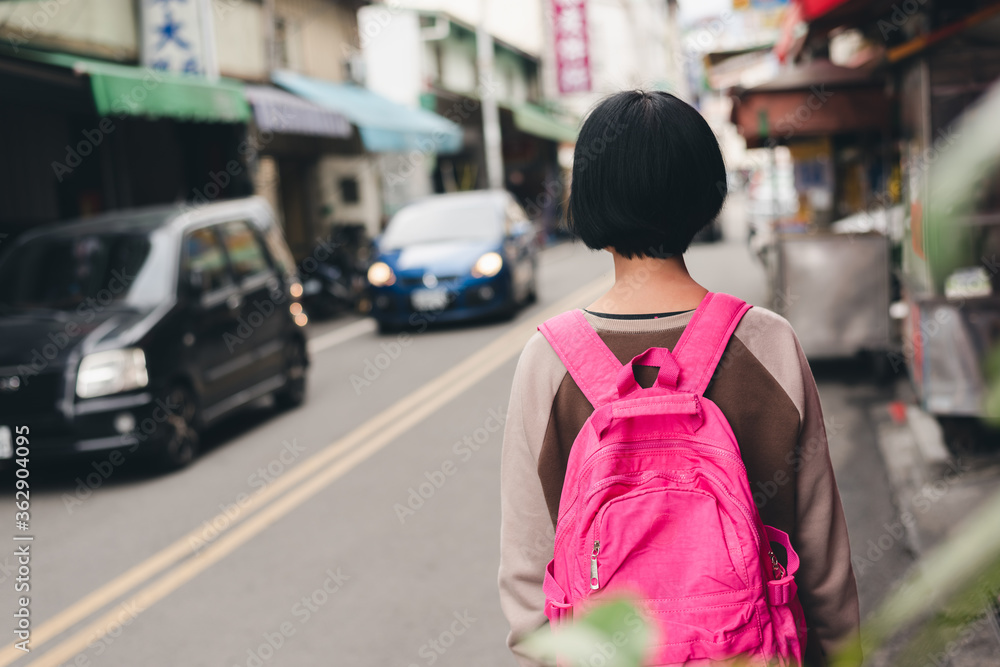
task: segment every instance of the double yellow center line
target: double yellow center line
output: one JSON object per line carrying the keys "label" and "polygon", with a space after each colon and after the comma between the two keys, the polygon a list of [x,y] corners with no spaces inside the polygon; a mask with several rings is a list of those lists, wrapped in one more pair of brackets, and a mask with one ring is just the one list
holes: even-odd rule
{"label": "double yellow center line", "polygon": [[[611,286],[611,277],[605,276],[584,286],[544,311],[530,322],[518,323],[498,338],[287,472],[252,497],[235,512],[217,515],[207,524],[226,526],[213,542],[204,547],[203,524],[152,556],[87,595],[36,628],[32,634],[31,645],[34,649],[52,640],[166,570],[164,575],[61,641],[26,667],[57,667],[68,661],[120,624],[122,606],[132,610],[131,614],[142,612],[235,550],[414,426],[463,393],[518,354],[535,329],[534,323],[594,299]],[[4,667],[28,655],[11,645],[0,651],[0,667]]]}

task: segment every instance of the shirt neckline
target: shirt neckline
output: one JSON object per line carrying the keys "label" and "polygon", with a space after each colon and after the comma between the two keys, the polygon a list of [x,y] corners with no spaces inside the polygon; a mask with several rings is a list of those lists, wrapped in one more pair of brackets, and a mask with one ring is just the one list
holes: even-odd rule
{"label": "shirt neckline", "polygon": [[600,318],[622,320],[642,320],[666,318],[691,312],[695,309],[659,313],[623,314],[603,313],[586,309],[581,309],[586,313]]}
{"label": "shirt neckline", "polygon": [[683,328],[689,322],[695,311],[691,310],[659,317],[644,317],[636,319],[624,319],[612,316],[608,316],[581,309],[584,316],[594,329],[600,332],[619,333],[642,333],[657,332],[677,328]]}

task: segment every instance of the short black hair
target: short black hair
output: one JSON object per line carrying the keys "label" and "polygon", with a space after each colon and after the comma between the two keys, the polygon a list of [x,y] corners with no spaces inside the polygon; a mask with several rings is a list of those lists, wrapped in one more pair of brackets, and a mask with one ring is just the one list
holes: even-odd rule
{"label": "short black hair", "polygon": [[567,218],[568,228],[593,249],[612,247],[624,257],[646,256],[662,257],[682,254],[686,251],[696,233],[714,220],[722,208],[727,192],[726,169],[717,139],[705,119],[691,106],[667,92],[635,90],[616,93],[602,100],[589,113],[580,131],[575,150]]}

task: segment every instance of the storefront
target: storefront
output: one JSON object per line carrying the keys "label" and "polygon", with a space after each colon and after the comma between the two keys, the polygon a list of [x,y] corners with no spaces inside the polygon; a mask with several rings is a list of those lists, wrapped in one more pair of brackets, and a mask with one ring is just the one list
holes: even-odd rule
{"label": "storefront", "polygon": [[[353,215],[356,222],[364,225],[366,232],[373,237],[379,233],[388,217],[404,203],[431,192],[429,174],[434,167],[438,155],[455,153],[462,145],[462,128],[455,123],[427,110],[403,106],[355,85],[334,83],[287,71],[272,72],[273,83],[294,95],[341,114],[357,127],[360,144],[366,153],[349,156],[325,156],[318,166],[320,187],[329,195],[323,200],[332,207],[335,215]],[[352,206],[351,212],[337,213],[338,201],[342,210],[347,203]]]}
{"label": "storefront", "polygon": [[253,193],[248,164],[240,149],[246,139],[246,123],[250,114],[240,83],[225,79],[212,83],[196,77],[187,77],[57,53],[34,52],[23,48],[16,54],[0,54],[0,88],[5,99],[0,111],[5,157],[0,175],[0,228],[12,234],[39,223],[94,214],[102,211],[180,201],[199,203]]}

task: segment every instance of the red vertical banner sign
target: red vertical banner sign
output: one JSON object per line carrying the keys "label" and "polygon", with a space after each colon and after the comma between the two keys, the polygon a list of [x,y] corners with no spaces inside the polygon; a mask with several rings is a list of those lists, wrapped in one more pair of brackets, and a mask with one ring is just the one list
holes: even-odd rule
{"label": "red vertical banner sign", "polygon": [[592,85],[586,12],[586,0],[551,0],[553,23],[554,51],[559,92],[564,94],[592,91]]}

